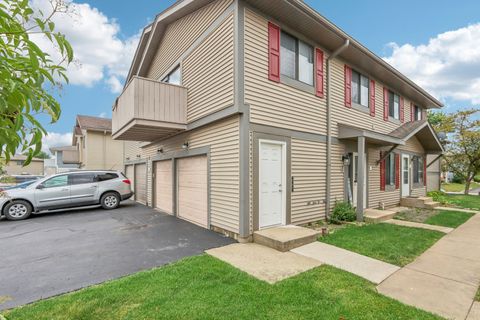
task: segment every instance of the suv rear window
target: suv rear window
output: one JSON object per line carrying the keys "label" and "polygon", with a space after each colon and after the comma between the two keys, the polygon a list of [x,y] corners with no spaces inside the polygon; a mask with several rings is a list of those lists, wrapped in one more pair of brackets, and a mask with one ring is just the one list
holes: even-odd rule
{"label": "suv rear window", "polygon": [[101,173],[96,175],[96,179],[94,180],[101,182],[101,181],[105,181],[114,179],[118,178],[118,175],[114,173],[110,173],[108,172],[106,173]]}

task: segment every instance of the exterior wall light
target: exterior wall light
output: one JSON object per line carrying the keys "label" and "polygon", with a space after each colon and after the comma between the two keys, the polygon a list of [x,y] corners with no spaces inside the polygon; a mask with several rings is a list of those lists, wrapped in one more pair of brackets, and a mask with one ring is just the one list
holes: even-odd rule
{"label": "exterior wall light", "polygon": [[163,148],[159,148],[161,149],[157,149],[157,153],[163,153],[164,152]]}
{"label": "exterior wall light", "polygon": [[182,149],[187,150],[189,147],[189,142],[187,141],[188,142],[184,142],[182,146]]}
{"label": "exterior wall light", "polygon": [[342,157],[342,161],[344,166],[349,166],[350,164],[350,157],[347,155],[343,155]]}

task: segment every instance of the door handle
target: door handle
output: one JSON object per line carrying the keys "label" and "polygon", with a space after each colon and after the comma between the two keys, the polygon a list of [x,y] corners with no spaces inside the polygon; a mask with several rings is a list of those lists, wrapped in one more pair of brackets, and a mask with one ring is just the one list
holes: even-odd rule
{"label": "door handle", "polygon": [[89,188],[97,188],[97,186],[92,186]]}
{"label": "door handle", "polygon": [[70,189],[67,188],[63,188],[65,189],[61,189],[61,191],[68,191]]}
{"label": "door handle", "polygon": [[279,188],[278,192],[283,192],[282,188],[282,184],[279,184],[278,186]]}

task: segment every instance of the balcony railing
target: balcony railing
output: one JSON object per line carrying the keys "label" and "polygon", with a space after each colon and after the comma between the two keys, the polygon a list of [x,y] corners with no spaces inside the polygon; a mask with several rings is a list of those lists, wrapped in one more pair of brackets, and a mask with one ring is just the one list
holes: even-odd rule
{"label": "balcony railing", "polygon": [[113,107],[112,120],[112,133],[113,139],[120,140],[145,141],[152,141],[166,137],[186,129],[187,89],[184,87],[139,77],[133,77],[117,100]]}

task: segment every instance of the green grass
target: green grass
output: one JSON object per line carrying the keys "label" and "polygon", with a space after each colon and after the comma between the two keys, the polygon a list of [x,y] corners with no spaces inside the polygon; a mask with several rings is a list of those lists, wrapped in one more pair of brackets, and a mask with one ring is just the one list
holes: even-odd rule
{"label": "green grass", "polygon": [[399,266],[404,266],[409,263],[431,246],[445,234],[440,232],[381,223],[362,226],[348,226],[318,240],[333,245],[349,250],[380,260]]}
{"label": "green grass", "polygon": [[[447,192],[463,192],[465,189],[465,184],[457,183],[442,183],[441,188]],[[475,182],[472,182],[470,186],[470,189],[480,188],[480,184]]]}
{"label": "green grass", "polygon": [[473,213],[440,210],[438,214],[432,216],[425,220],[425,223],[435,225],[447,227],[456,228],[464,223],[474,215]]}
{"label": "green grass", "polygon": [[162,268],[140,273],[114,281],[11,310],[6,315],[8,320],[31,319],[39,320],[82,319],[88,320],[103,319],[269,319],[437,319],[441,319],[428,313],[405,305],[377,293],[373,284],[349,273],[327,266],[322,266],[272,285],[258,280],[210,256],[204,255],[186,259]]}
{"label": "green grass", "polygon": [[480,302],[480,288],[479,288],[475,297],[475,300]]}
{"label": "green grass", "polygon": [[446,199],[447,203],[458,207],[467,209],[480,210],[480,196],[478,195],[450,195],[448,194],[444,196]]}

